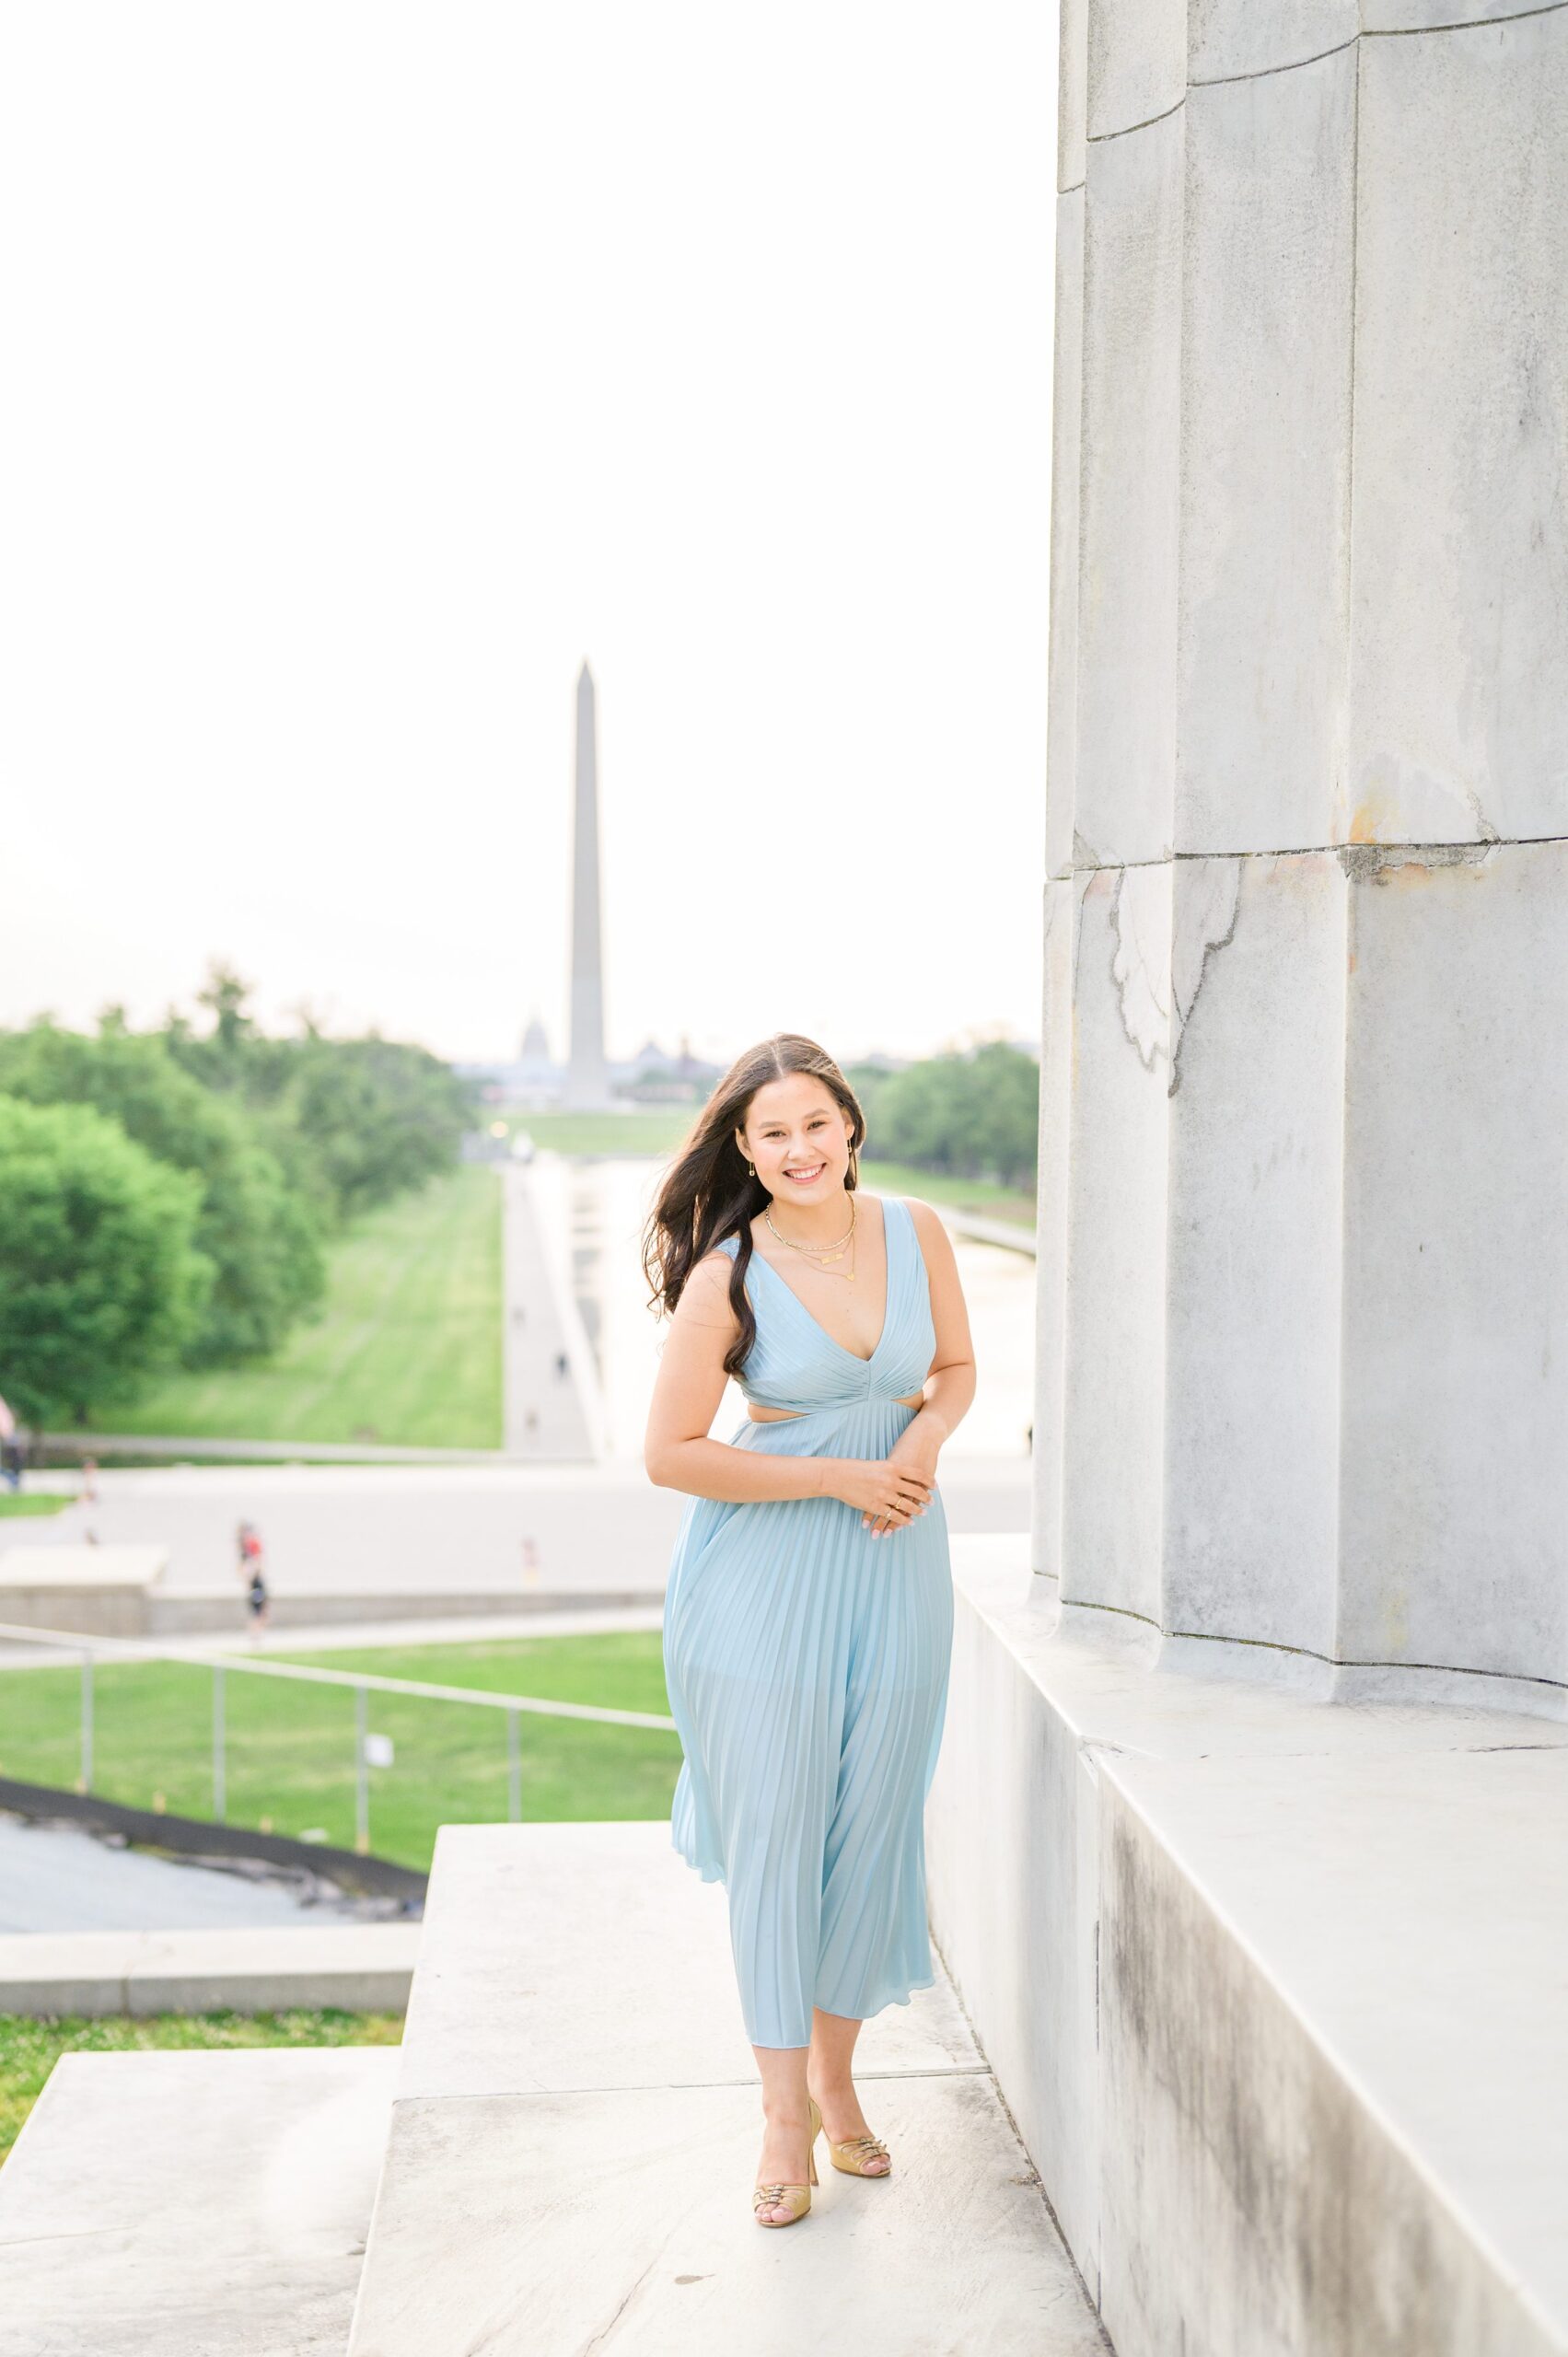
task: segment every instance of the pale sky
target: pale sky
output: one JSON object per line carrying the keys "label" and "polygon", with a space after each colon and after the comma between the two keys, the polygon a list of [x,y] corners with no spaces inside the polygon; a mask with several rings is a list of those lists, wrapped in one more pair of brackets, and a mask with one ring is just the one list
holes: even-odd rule
{"label": "pale sky", "polygon": [[110,1000],[152,1021],[221,954],[254,981],[269,1019],[306,1001],[335,1029],[370,1022],[461,1059],[510,1054],[533,1006],[563,1049],[574,689],[585,655],[598,683],[608,1050],[627,1056],[651,1033],[724,1059],[772,1028],[807,1030],[836,1054],[919,1054],[986,1032],[1038,1038],[1047,618],[1055,11],[1050,5],[710,5],[361,0],[52,0],[0,18],[0,1024],[45,1009],[82,1024]]}

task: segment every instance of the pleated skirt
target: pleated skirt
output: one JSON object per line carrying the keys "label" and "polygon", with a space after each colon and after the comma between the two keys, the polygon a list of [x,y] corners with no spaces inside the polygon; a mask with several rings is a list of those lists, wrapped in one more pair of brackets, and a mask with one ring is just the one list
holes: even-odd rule
{"label": "pleated skirt", "polygon": [[[926,1911],[923,1807],[938,1758],[947,1701],[954,1612],[947,1530],[939,1490],[908,1527],[874,1538],[856,1510],[831,1497],[740,1504],[691,1498],[674,1546],[664,1611],[664,1660],[669,1700],[684,1751],[671,1811],[672,1842],[703,1879],[726,1885],[731,1941],[747,2035],[756,2046],[799,2047],[810,2042],[812,2008],[863,2019],[933,1983]],[[731,1445],[779,1454],[883,1457],[917,1411],[872,1396],[775,1422],[747,1420]]]}

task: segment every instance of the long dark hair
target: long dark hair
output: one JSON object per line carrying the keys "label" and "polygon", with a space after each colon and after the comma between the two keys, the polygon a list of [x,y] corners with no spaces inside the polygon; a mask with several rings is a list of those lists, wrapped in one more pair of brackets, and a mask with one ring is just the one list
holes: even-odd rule
{"label": "long dark hair", "polygon": [[673,1313],[692,1269],[718,1244],[732,1234],[738,1238],[727,1291],[741,1330],[723,1361],[726,1374],[738,1376],[755,1341],[755,1319],[745,1292],[745,1274],[753,1248],[750,1221],[770,1199],[761,1180],[748,1169],[734,1135],[744,1124],[753,1097],[768,1082],[799,1073],[822,1080],[851,1122],[848,1190],[857,1186],[856,1155],[865,1136],[865,1120],[859,1102],[836,1062],[814,1040],[798,1034],[776,1034],[739,1055],[720,1080],[666,1175],[644,1231],[642,1262],[655,1312]]}

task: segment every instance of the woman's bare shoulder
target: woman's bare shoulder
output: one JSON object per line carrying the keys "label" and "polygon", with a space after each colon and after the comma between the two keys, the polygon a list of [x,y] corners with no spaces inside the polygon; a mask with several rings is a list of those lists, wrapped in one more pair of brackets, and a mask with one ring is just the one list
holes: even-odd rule
{"label": "woman's bare shoulder", "polygon": [[732,1255],[717,1245],[698,1260],[688,1275],[679,1308],[691,1308],[703,1323],[737,1323],[729,1296],[729,1283],[734,1264]]}

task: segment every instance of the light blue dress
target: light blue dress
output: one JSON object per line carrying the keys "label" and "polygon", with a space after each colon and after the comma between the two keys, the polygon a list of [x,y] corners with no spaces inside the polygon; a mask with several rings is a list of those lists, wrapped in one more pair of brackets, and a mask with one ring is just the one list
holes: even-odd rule
{"label": "light blue dress", "polygon": [[[923,1807],[938,1756],[947,1701],[953,1614],[947,1527],[938,1489],[923,1513],[879,1538],[863,1527],[861,1512],[832,1497],[738,1503],[690,1498],[674,1545],[664,1612],[664,1659],[669,1700],[685,1754],[672,1805],[672,1842],[704,1879],[726,1884],[732,1945],[747,2034],[760,2047],[808,2045],[813,2008],[863,2019],[933,1983],[926,1911]],[[921,1391],[935,1351],[924,1256],[907,1204],[883,1197],[889,1290],[883,1330],[868,1361],[833,1340],[782,1276],[754,1250],[746,1279],[758,1332],[739,1381],[749,1401],[803,1411],[790,1421],[743,1422],[730,1445],[776,1455],[882,1458],[917,1412],[898,1397]]]}

